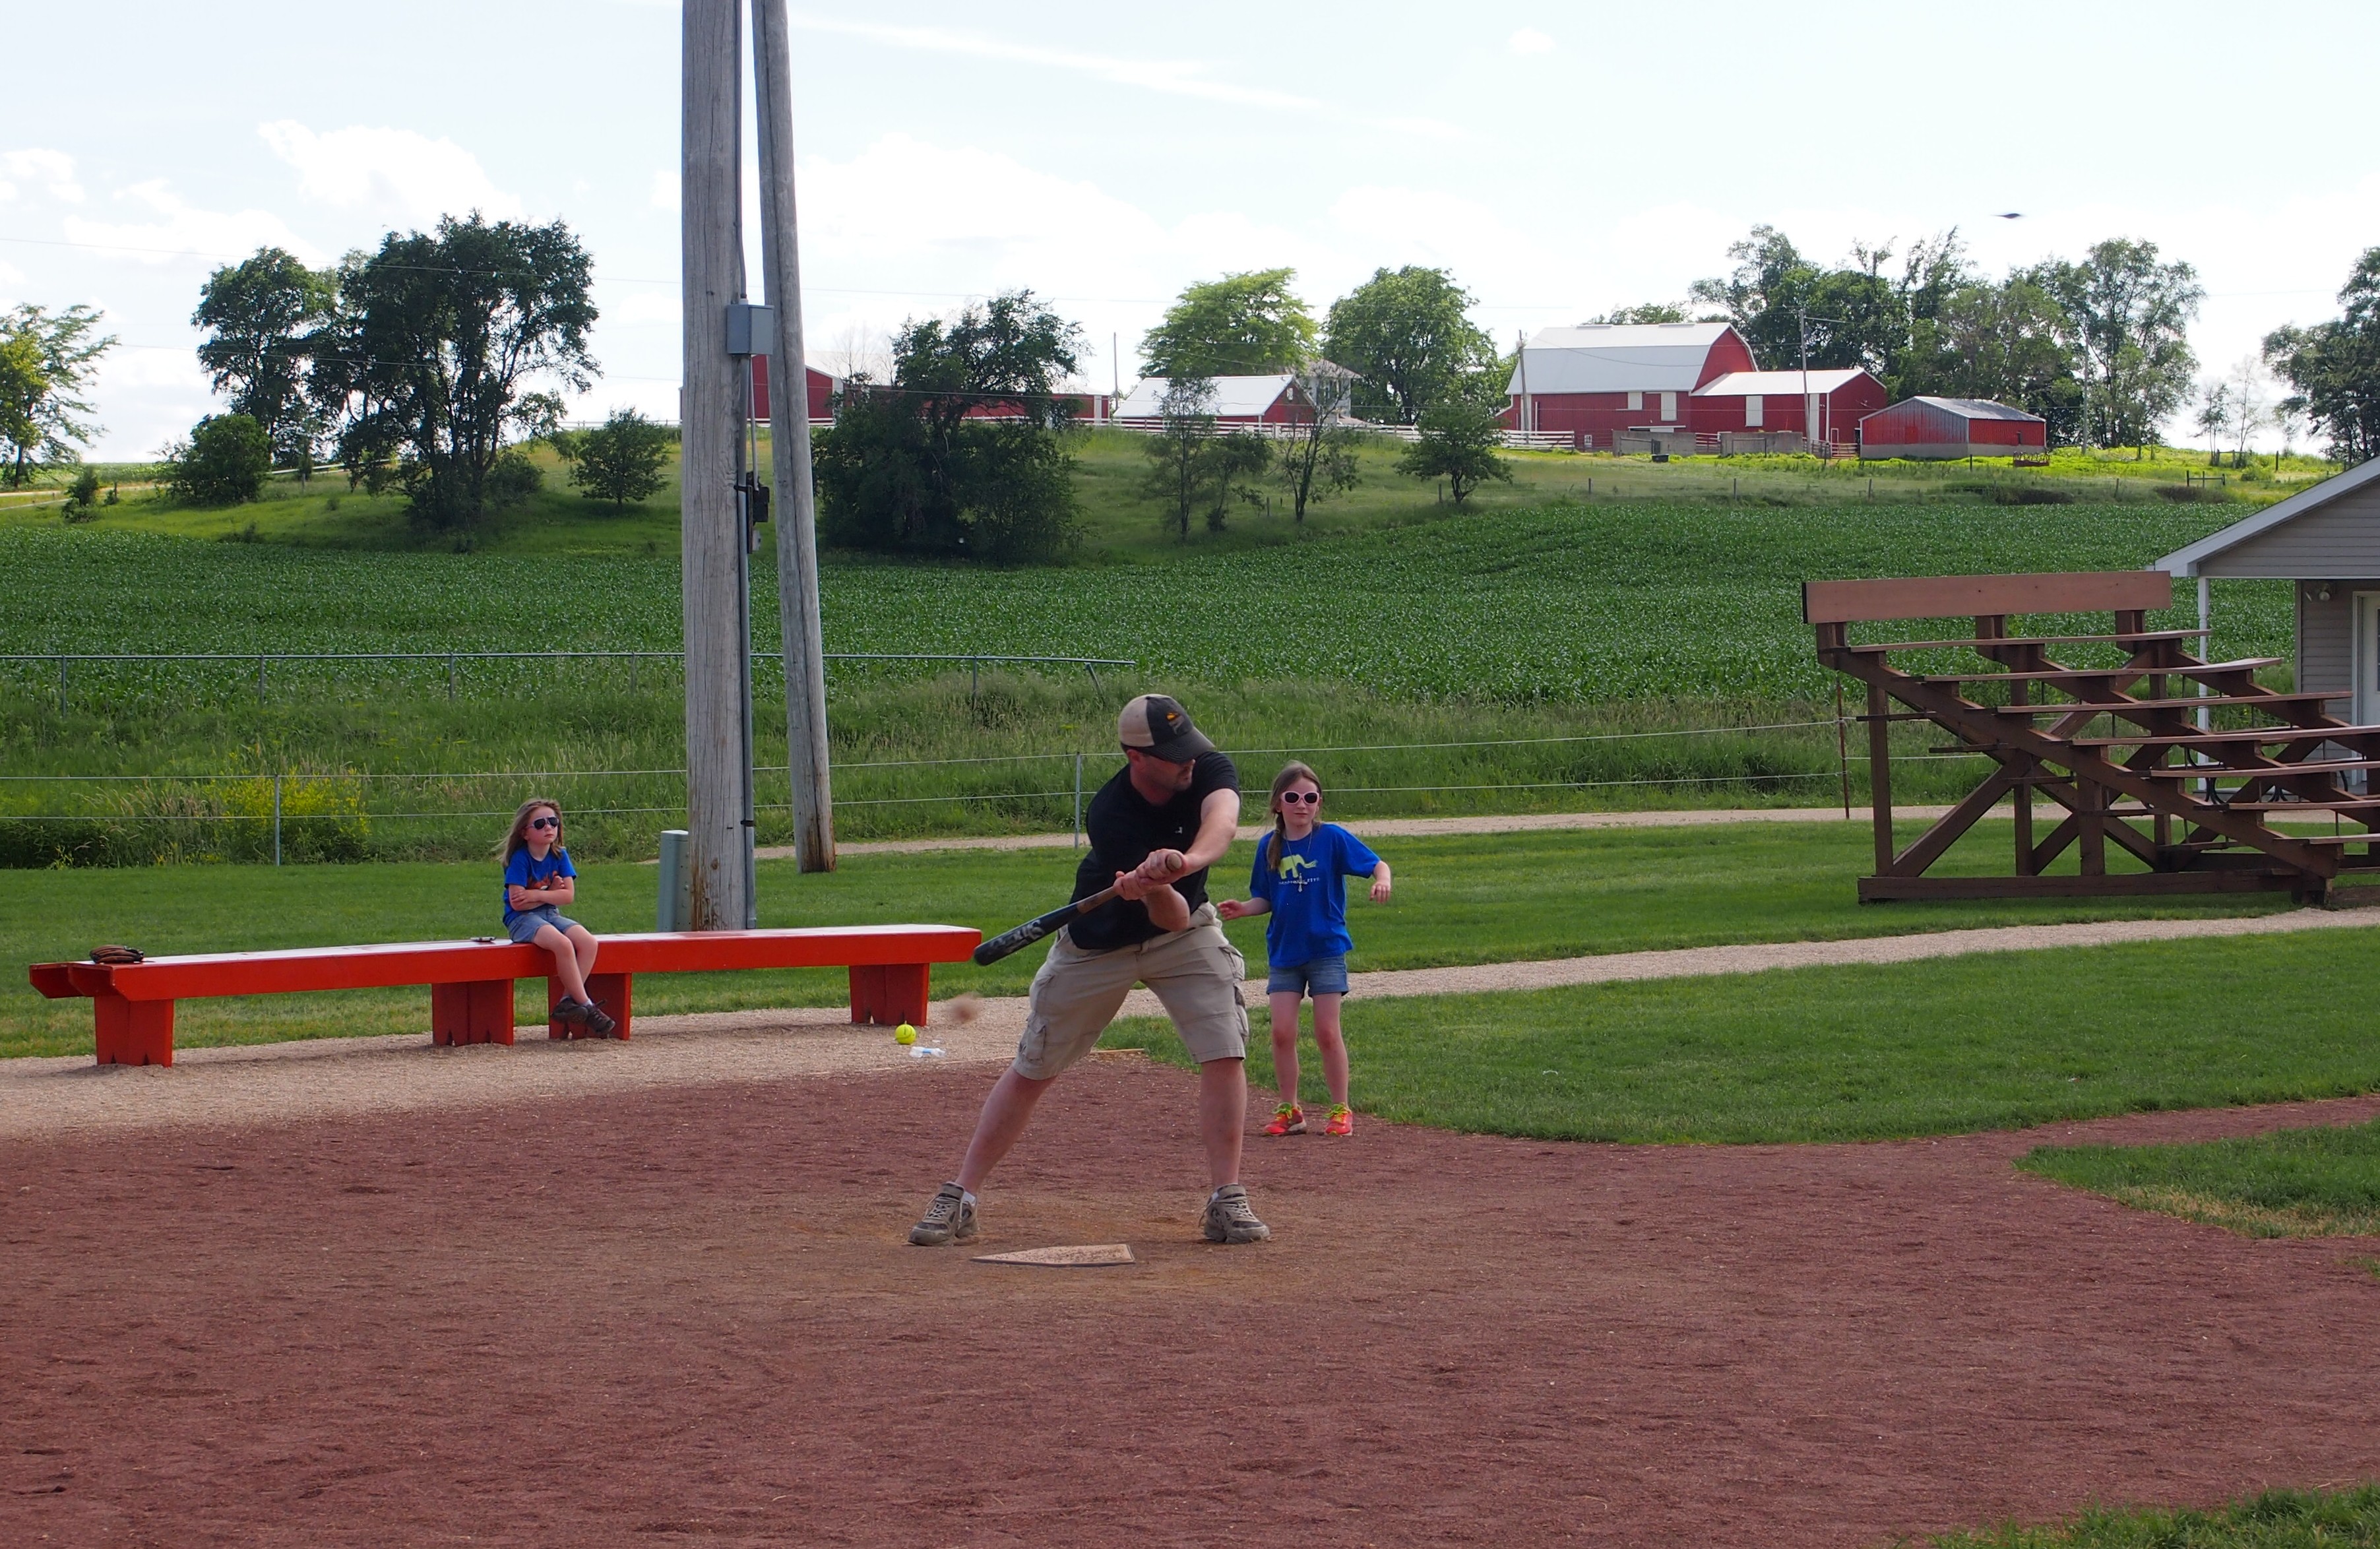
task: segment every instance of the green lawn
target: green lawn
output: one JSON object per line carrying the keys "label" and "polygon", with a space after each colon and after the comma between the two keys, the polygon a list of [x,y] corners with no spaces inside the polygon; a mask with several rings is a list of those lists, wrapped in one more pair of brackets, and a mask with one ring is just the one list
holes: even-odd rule
{"label": "green lawn", "polygon": [[2205,1512],[2098,1507],[2054,1527],[2024,1527],[2011,1524],[1990,1530],[1943,1535],[1930,1541],[1931,1549],[2373,1549],[2380,1544],[2380,1484],[2337,1491],[2272,1491]]}
{"label": "green lawn", "polygon": [[[2124,1113],[2348,1095],[2380,1089],[2380,1055],[2361,1008],[2380,990],[2380,961],[2372,932],[2327,931],[2297,935],[1994,954],[1900,965],[1835,967],[1519,993],[1352,1002],[1346,1014],[1357,1107],[1388,1119],[1473,1131],[1574,1140],[1746,1143],[1865,1140],[2013,1128]],[[1162,1021],[1120,1023],[1108,1041],[1182,1060],[1180,1046]],[[1271,1067],[1259,1033],[1251,1079],[1269,1089]]]}
{"label": "green lawn", "polygon": [[2108,1195],[2128,1205],[2174,1214],[2253,1237],[2380,1236],[2380,1122],[2361,1125],[2286,1129],[2258,1136],[2185,1144],[2044,1146],[2019,1161],[2019,1166],[2073,1187]]}
{"label": "green lawn", "polygon": [[[1857,905],[1852,887],[1869,840],[1858,825],[1763,824],[1709,828],[1450,836],[1381,841],[1399,875],[1395,902],[1351,904],[1358,970],[1527,959],[1757,940],[1824,939],[2027,921],[2252,912],[2285,907],[2279,896]],[[0,961],[17,964],[80,957],[99,941],[128,941],[153,952],[243,949],[368,941],[452,938],[492,932],[499,917],[492,862],[289,866],[225,865],[15,872],[0,894]],[[920,921],[959,923],[996,933],[1063,899],[1072,883],[1070,850],[852,856],[832,874],[802,877],[786,862],[761,865],[762,922],[774,925]],[[419,1029],[425,996],[416,991],[191,1002],[179,1012],[182,1043],[195,1044]],[[639,1008],[655,1011],[837,1003],[845,990],[837,971],[655,977],[638,989]],[[0,982],[0,1055],[67,1053],[90,1047],[88,1003],[43,1001],[16,978]],[[599,932],[650,929],[657,872],[630,862],[587,864],[575,913]],[[1033,950],[983,970],[965,964],[937,971],[938,988],[1020,994],[1041,957]],[[1977,868],[1995,860],[2008,826],[1980,824],[1975,848],[1954,851],[1945,865]],[[1214,896],[1243,894],[1253,848],[1243,844],[1216,871]],[[1263,963],[1261,920],[1230,927],[1253,966]]]}

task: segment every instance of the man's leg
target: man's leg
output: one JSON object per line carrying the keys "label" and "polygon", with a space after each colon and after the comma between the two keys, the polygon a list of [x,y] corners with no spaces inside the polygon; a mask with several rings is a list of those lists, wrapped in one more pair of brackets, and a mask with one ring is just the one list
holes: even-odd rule
{"label": "man's leg", "polygon": [[1024,1076],[1012,1067],[1002,1075],[987,1098],[955,1181],[966,1191],[975,1191],[1022,1135],[1041,1095],[1052,1083],[1054,1078],[1037,1079]]}
{"label": "man's leg", "polygon": [[1247,1086],[1244,1059],[1231,1058],[1205,1061],[1200,1067],[1200,1133],[1213,1187],[1238,1183],[1246,1108]]}

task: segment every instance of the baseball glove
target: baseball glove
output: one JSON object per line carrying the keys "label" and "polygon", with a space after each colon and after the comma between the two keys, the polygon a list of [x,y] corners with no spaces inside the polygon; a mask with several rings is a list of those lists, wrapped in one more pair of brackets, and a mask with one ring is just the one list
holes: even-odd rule
{"label": "baseball glove", "polygon": [[114,966],[140,963],[145,959],[145,954],[140,948],[119,944],[109,944],[96,946],[91,950],[90,960],[96,964]]}

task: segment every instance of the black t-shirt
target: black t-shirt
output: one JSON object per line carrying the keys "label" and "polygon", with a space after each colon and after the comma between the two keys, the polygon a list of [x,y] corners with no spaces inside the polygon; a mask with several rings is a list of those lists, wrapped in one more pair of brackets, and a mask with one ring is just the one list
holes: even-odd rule
{"label": "black t-shirt", "polygon": [[[1079,900],[1111,886],[1117,872],[1133,870],[1157,849],[1188,850],[1199,829],[1202,806],[1212,792],[1239,790],[1235,765],[1220,751],[1202,754],[1196,760],[1191,786],[1161,805],[1151,805],[1132,787],[1129,768],[1120,771],[1095,794],[1087,807],[1085,823],[1089,846],[1078,871],[1073,898]],[[1150,920],[1145,904],[1118,898],[1072,921],[1066,929],[1073,945],[1087,951],[1106,951],[1139,944],[1163,933]],[[1195,910],[1206,901],[1206,868],[1174,878],[1171,884]]]}

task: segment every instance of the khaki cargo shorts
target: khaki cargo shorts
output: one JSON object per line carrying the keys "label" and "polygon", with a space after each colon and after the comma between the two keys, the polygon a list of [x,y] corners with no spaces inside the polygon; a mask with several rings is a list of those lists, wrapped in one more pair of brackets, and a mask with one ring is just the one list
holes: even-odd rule
{"label": "khaki cargo shorts", "polygon": [[1245,1057],[1249,1025],[1240,989],[1246,969],[1243,956],[1224,935],[1212,905],[1201,905],[1187,929],[1128,947],[1097,953],[1077,948],[1062,931],[1029,988],[1027,1021],[1014,1066],[1018,1073],[1035,1080],[1052,1078],[1091,1051],[1135,982],[1146,983],[1161,1002],[1192,1056],[1199,1062]]}

